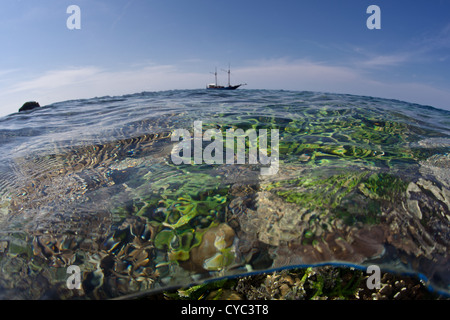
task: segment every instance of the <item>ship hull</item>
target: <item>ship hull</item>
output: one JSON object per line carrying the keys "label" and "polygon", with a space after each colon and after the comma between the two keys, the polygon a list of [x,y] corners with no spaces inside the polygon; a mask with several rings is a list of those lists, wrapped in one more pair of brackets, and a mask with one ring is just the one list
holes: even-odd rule
{"label": "ship hull", "polygon": [[234,90],[240,87],[242,85],[236,85],[234,86],[208,86],[207,89],[212,90]]}

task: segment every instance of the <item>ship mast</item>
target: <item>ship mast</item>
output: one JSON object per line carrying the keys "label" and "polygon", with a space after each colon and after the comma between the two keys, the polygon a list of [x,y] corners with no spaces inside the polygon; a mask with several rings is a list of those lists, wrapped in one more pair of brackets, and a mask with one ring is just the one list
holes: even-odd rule
{"label": "ship mast", "polygon": [[215,71],[213,74],[212,72],[210,73],[215,75],[215,85],[217,88],[217,68],[216,66]]}
{"label": "ship mast", "polygon": [[228,86],[230,87],[231,86],[230,81],[230,72],[231,74],[230,69],[230,63],[229,66],[228,70],[221,69],[224,71],[228,73]]}

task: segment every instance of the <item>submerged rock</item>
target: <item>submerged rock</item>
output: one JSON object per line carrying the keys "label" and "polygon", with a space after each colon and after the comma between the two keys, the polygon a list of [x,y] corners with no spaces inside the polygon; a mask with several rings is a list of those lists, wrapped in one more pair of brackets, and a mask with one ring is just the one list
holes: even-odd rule
{"label": "submerged rock", "polygon": [[19,110],[19,112],[27,111],[35,109],[40,107],[39,103],[35,101],[31,101],[24,103],[22,107]]}
{"label": "submerged rock", "polygon": [[[321,166],[321,170],[290,170],[287,175],[281,165],[278,177],[262,180],[259,191],[254,191],[252,195],[235,197],[230,203],[229,219],[239,226],[239,243],[237,252],[246,257],[246,262],[252,264],[254,255],[249,255],[256,247],[260,248],[263,243],[272,261],[271,268],[278,268],[290,265],[313,264],[334,261],[344,261],[357,264],[362,264],[371,259],[389,260],[390,254],[385,251],[393,249],[406,265],[415,259],[420,259],[415,265],[415,269],[438,278],[446,264],[449,231],[448,216],[449,209],[448,190],[441,184],[420,178],[413,179],[397,174],[357,169],[338,170],[334,167]],[[251,248],[246,248],[251,243]]]}
{"label": "submerged rock", "polygon": [[205,270],[214,271],[219,271],[223,269],[234,262],[234,256],[231,252],[231,247],[234,240],[235,234],[232,228],[226,224],[222,223],[215,227],[212,227],[205,232],[203,236],[200,245],[191,249],[190,256],[188,260],[181,263],[182,267],[189,270],[194,270],[198,272],[204,272]]}

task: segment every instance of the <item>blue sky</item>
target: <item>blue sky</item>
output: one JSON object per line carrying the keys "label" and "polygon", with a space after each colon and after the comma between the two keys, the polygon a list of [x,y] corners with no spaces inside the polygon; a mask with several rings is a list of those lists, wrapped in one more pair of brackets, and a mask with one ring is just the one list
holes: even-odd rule
{"label": "blue sky", "polygon": [[[215,78],[209,73],[218,67],[220,84],[226,84],[227,76],[223,70],[231,63],[233,83],[247,83],[246,89],[274,89],[305,90],[357,94],[397,99],[429,105],[450,110],[450,0],[415,1],[397,0],[282,0],[278,1],[256,0],[121,0],[3,0],[0,5],[0,116],[15,112],[25,101],[36,100],[42,105],[64,100],[150,91],[203,88]],[[369,30],[365,24],[369,16],[366,12],[369,5],[378,5],[381,10],[381,30]],[[68,30],[66,22],[71,15],[66,12],[69,5],[78,5],[81,11],[81,30]]]}

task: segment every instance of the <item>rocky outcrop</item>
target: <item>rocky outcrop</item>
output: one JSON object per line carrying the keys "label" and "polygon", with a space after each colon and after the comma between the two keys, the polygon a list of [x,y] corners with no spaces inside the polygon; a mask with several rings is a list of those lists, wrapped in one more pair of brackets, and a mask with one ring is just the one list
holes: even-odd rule
{"label": "rocky outcrop", "polygon": [[31,101],[24,103],[22,107],[19,110],[19,112],[27,111],[35,109],[40,107],[39,103],[35,101]]}

